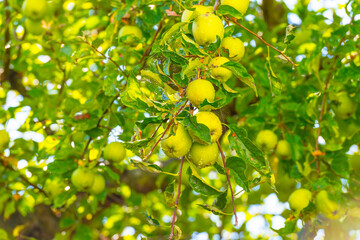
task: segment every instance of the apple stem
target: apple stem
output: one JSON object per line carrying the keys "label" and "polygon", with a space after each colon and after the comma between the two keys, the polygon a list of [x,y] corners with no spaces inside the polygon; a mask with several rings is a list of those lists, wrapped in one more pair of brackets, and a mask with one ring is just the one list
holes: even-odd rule
{"label": "apple stem", "polygon": [[143,161],[146,161],[151,155],[154,150],[161,140],[165,135],[168,130],[169,130],[173,123],[175,119],[185,107],[187,105],[188,101],[187,99],[185,102],[178,110],[174,115],[174,116],[170,121],[167,127],[163,133],[160,137],[152,147],[150,150],[150,152],[144,157]]}
{"label": "apple stem", "polygon": [[[235,220],[235,226],[239,225],[238,224],[238,220],[236,212],[234,196],[234,194],[231,183],[229,173],[226,169],[226,174],[229,187],[231,192],[232,202],[233,209]],[[218,148],[221,154],[222,159],[225,170],[226,168],[225,156],[224,154],[221,146],[219,141],[218,139],[217,144]]]}
{"label": "apple stem", "polygon": [[185,157],[182,157],[182,158],[179,171],[178,189],[178,190],[176,199],[174,212],[172,218],[171,233],[169,239],[170,240],[173,238],[174,234],[174,228],[175,224],[176,216],[178,205],[179,198],[181,193],[181,185],[182,169]]}
{"label": "apple stem", "polygon": [[260,36],[244,26],[242,24],[238,23],[236,18],[230,18],[226,16],[224,17],[229,21],[233,22],[234,23],[240,27],[244,29],[250,33],[255,36],[264,43],[264,44],[273,49],[279,53],[289,62],[293,65],[293,69],[295,68],[296,64],[288,57],[281,51],[276,48],[267,42]]}

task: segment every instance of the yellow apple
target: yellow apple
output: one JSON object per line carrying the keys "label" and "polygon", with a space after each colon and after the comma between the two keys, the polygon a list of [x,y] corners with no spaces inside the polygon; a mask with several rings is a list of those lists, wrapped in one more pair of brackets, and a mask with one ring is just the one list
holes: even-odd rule
{"label": "yellow apple", "polygon": [[119,38],[126,36],[129,36],[123,41],[126,43],[133,44],[131,43],[136,43],[143,38],[143,36],[142,32],[140,28],[136,26],[126,25],[121,28],[119,32]]}
{"label": "yellow apple", "polygon": [[240,61],[243,57],[245,53],[245,48],[244,44],[239,38],[231,37],[227,37],[222,40],[220,47],[225,49],[225,51],[227,51],[229,55],[229,59],[233,61]]}
{"label": "yellow apple", "polygon": [[10,140],[9,134],[5,131],[7,130],[0,130],[0,153],[2,152],[8,147]]}
{"label": "yellow apple", "polygon": [[189,153],[189,158],[191,162],[195,165],[200,168],[211,166],[215,163],[219,155],[219,150],[216,142],[209,145],[204,145],[194,142]]}
{"label": "yellow apple", "polygon": [[122,161],[125,157],[126,155],[126,151],[122,143],[118,142],[112,142],[105,147],[104,150],[103,155],[104,153],[104,159],[107,160],[111,161],[118,162]]}
{"label": "yellow apple", "polygon": [[249,0],[221,0],[221,5],[228,5],[234,8],[240,12],[243,16],[245,14],[249,6]]}
{"label": "yellow apple", "polygon": [[263,150],[268,151],[275,148],[275,147],[277,143],[277,136],[273,131],[269,130],[261,130],[258,134],[256,138],[256,144],[262,148]]}
{"label": "yellow apple", "polygon": [[25,0],[22,6],[22,10],[24,15],[27,17],[32,19],[33,20],[39,20],[43,18],[46,14],[48,10],[48,4],[46,0]]}
{"label": "yellow apple", "polygon": [[81,191],[83,190],[87,190],[93,185],[95,177],[95,175],[93,171],[85,167],[79,167],[72,173],[71,180],[71,181],[76,188]]}
{"label": "yellow apple", "polygon": [[340,208],[338,203],[330,199],[328,194],[327,191],[323,190],[316,195],[315,199],[315,203],[317,210],[320,214],[324,214],[327,218],[332,219],[337,219],[341,216],[340,211],[341,213]]}
{"label": "yellow apple", "polygon": [[[198,123],[206,125],[209,129],[210,130],[211,142],[212,143],[216,142],[221,136],[222,134],[222,124],[218,116],[211,112],[201,111],[195,115]],[[194,140],[202,144],[208,144],[194,135],[194,133],[190,131],[190,135],[192,136]]]}
{"label": "yellow apple", "polygon": [[27,32],[36,35],[40,35],[44,32],[44,28],[42,28],[42,24],[41,20],[32,20],[28,18],[26,18],[25,21],[25,28]]}
{"label": "yellow apple", "polygon": [[312,197],[312,195],[310,191],[306,189],[297,189],[291,194],[288,200],[291,209],[292,209],[298,212],[300,212],[300,211],[308,206],[310,201]]}
{"label": "yellow apple", "polygon": [[230,61],[227,58],[223,57],[215,57],[217,58],[213,58],[209,63],[210,67],[212,68],[211,72],[211,76],[216,79],[220,81],[218,82],[225,82],[232,76],[232,72],[230,70],[223,67],[220,67],[225,63]]}
{"label": "yellow apple", "polygon": [[276,155],[284,159],[289,159],[291,156],[291,147],[288,141],[284,140],[280,140],[277,145],[276,150]]}
{"label": "yellow apple", "polygon": [[[192,7],[196,9],[194,11],[186,9],[183,12],[181,18],[181,22],[188,22],[190,21],[193,14],[194,14],[193,19],[194,19],[198,16],[207,13],[212,13],[213,9],[212,7],[208,6],[198,5],[196,5]],[[191,24],[186,24],[185,26],[184,24],[183,30],[184,30],[186,34],[191,34]]]}
{"label": "yellow apple", "polygon": [[[186,90],[186,94],[191,104],[192,104],[196,107],[199,108],[201,103],[202,103],[206,98],[208,102],[213,102],[213,101],[215,97],[215,90],[211,82],[210,82],[206,80],[198,79],[189,83]],[[209,107],[204,107],[207,108]]]}
{"label": "yellow apple", "polygon": [[216,41],[218,36],[222,39],[224,35],[224,27],[222,22],[220,18],[217,16],[211,13],[206,13],[197,17],[193,23],[192,28],[193,35],[195,39],[195,40],[198,44],[203,46],[207,45]]}
{"label": "yellow apple", "polygon": [[96,174],[94,177],[94,181],[91,187],[89,188],[89,192],[94,195],[96,195],[102,192],[105,188],[106,182],[104,177],[100,174]]}
{"label": "yellow apple", "polygon": [[169,135],[165,138],[161,140],[161,147],[163,151],[168,157],[175,158],[180,158],[186,155],[190,150],[192,144],[192,140],[188,132],[184,127],[182,124],[178,124],[173,127],[173,128],[175,135]]}
{"label": "yellow apple", "polygon": [[341,119],[346,119],[350,117],[355,113],[357,108],[357,104],[348,96],[347,92],[341,92],[336,95],[336,100],[335,98],[336,104],[333,108],[334,111],[337,117]]}

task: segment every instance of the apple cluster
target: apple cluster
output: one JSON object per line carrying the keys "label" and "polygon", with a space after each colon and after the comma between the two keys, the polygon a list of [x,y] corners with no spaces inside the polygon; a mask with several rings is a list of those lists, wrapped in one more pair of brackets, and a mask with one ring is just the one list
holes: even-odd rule
{"label": "apple cluster", "polygon": [[22,11],[25,17],[25,28],[27,32],[36,35],[40,35],[44,32],[44,28],[42,26],[42,20],[46,15],[49,9],[48,4],[46,0],[25,0],[22,7]]}
{"label": "apple cluster", "polygon": [[273,131],[266,129],[265,130],[261,130],[257,135],[256,139],[256,143],[260,148],[266,152],[267,152],[271,151],[275,149],[275,154],[279,157],[283,159],[290,159],[291,157],[291,147],[288,141],[284,140],[282,140],[278,141],[278,137],[277,136]]}

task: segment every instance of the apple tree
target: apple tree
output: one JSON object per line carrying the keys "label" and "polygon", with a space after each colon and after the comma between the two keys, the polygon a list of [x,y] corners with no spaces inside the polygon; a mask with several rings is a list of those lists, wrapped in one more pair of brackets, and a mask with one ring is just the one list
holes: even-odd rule
{"label": "apple tree", "polygon": [[114,1],[92,0],[2,0],[0,6],[0,141],[0,239],[69,239],[80,240],[103,239],[310,239],[324,235],[326,239],[358,239],[360,235],[360,107],[360,40],[360,2],[356,0],[331,1],[301,0],[296,1],[202,0],[128,0]]}

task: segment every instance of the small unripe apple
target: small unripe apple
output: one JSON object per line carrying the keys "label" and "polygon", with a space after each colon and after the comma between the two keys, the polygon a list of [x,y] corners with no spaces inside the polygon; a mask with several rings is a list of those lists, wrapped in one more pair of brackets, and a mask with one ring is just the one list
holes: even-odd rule
{"label": "small unripe apple", "polygon": [[321,190],[316,196],[315,199],[315,203],[317,210],[320,214],[324,214],[327,218],[334,219],[338,219],[340,216],[340,208],[338,203],[330,199],[328,194],[325,190]]}
{"label": "small unripe apple", "polygon": [[122,161],[125,157],[126,155],[126,151],[122,143],[118,142],[112,142],[105,147],[104,150],[103,155],[104,153],[104,159],[107,160],[111,161],[118,162]]}
{"label": "small unripe apple", "polygon": [[175,134],[176,135],[169,135],[161,141],[161,147],[164,153],[169,157],[176,158],[180,158],[186,155],[190,150],[192,144],[192,140],[188,132],[182,124],[178,124],[173,127]]}
{"label": "small unripe apple", "polygon": [[297,189],[291,194],[288,201],[291,209],[292,209],[298,212],[307,207],[312,197],[312,195],[310,191],[306,189]]}
{"label": "small unripe apple", "polygon": [[135,43],[143,38],[143,35],[141,30],[139,27],[135,26],[126,25],[121,28],[119,32],[119,38],[126,36],[128,36],[124,42],[127,43]]}
{"label": "small unripe apple", "polygon": [[[222,124],[218,116],[211,112],[201,111],[195,115],[197,123],[203,124],[207,126],[208,127],[210,131],[211,143],[214,143],[221,137],[222,133]],[[196,137],[194,133],[190,131],[190,135],[192,136],[194,140],[202,144],[208,144],[197,137]]]}
{"label": "small unripe apple", "polygon": [[209,145],[205,145],[194,142],[189,153],[189,158],[191,162],[195,165],[200,168],[211,166],[215,163],[219,155],[219,150],[217,144],[218,143],[214,143]]}
{"label": "small unripe apple", "polygon": [[231,6],[237,10],[242,14],[244,15],[246,12],[249,6],[249,0],[221,0],[221,5],[227,5]]}
{"label": "small unripe apple", "polygon": [[25,0],[22,6],[22,10],[24,15],[27,17],[32,19],[33,20],[39,20],[43,18],[46,14],[48,10],[48,4],[46,0]]}
{"label": "small unripe apple", "polygon": [[222,39],[224,35],[224,27],[222,22],[220,18],[217,16],[208,12],[197,17],[193,23],[192,28],[193,35],[195,39],[195,40],[198,44],[203,46],[207,45],[216,41],[218,36]]}
{"label": "small unripe apple", "polygon": [[43,188],[50,198],[54,198],[58,196],[59,194],[63,192],[66,186],[66,185],[63,178],[62,180],[60,177],[56,177],[52,178],[49,178],[45,181],[44,188]]}
{"label": "small unripe apple", "polygon": [[[183,12],[181,18],[181,22],[188,22],[194,13],[194,19],[198,16],[207,13],[211,13],[213,10],[213,8],[209,6],[197,5],[196,5],[192,7],[196,9],[193,11],[186,9]],[[183,30],[184,30],[186,34],[191,34],[191,24],[187,24],[183,26]]]}
{"label": "small unripe apple", "polygon": [[213,77],[221,82],[225,82],[232,76],[232,72],[230,70],[223,67],[220,67],[225,63],[230,61],[227,58],[223,57],[215,57],[217,58],[213,58],[209,63],[210,67],[212,67],[211,73],[212,77]]}
{"label": "small unripe apple", "polygon": [[94,179],[94,181],[92,185],[89,189],[89,192],[94,195],[96,195],[104,191],[106,183],[105,178],[100,174],[95,174]]}
{"label": "small unripe apple", "polygon": [[263,150],[268,151],[274,149],[277,143],[277,136],[273,131],[269,130],[261,130],[258,134],[256,138],[256,144],[262,148]]}
{"label": "small unripe apple", "polygon": [[245,47],[243,42],[238,38],[231,37],[227,37],[222,40],[220,47],[225,49],[226,52],[227,50],[229,57],[229,59],[233,61],[240,61],[243,57],[245,53]]}
{"label": "small unripe apple", "polygon": [[0,153],[4,151],[8,146],[9,145],[10,139],[9,135],[6,130],[0,130]]}
{"label": "small unripe apple", "polygon": [[[208,102],[213,102],[215,97],[215,90],[211,82],[202,79],[198,79],[189,83],[186,90],[186,94],[191,104],[192,104],[196,107],[199,108],[201,103],[202,103],[206,98]],[[207,106],[203,107],[207,108]],[[208,110],[207,109],[203,109],[206,110]]]}
{"label": "small unripe apple", "polygon": [[32,20],[28,18],[26,18],[25,21],[25,28],[27,32],[36,35],[40,35],[44,32],[44,28],[42,28],[42,24],[41,20]]}
{"label": "small unripe apple", "polygon": [[334,111],[337,117],[341,119],[346,119],[350,117],[356,112],[357,106],[356,102],[355,102],[349,97],[347,92],[341,92],[336,95],[336,99],[335,100],[336,104],[333,108]]}
{"label": "small unripe apple", "polygon": [[83,190],[87,190],[93,185],[95,177],[95,175],[93,171],[85,167],[79,167],[72,173],[71,180],[71,181],[76,188],[81,191]]}
{"label": "small unripe apple", "polygon": [[284,140],[280,140],[277,144],[276,151],[276,155],[284,159],[289,159],[291,156],[291,147],[288,141]]}

